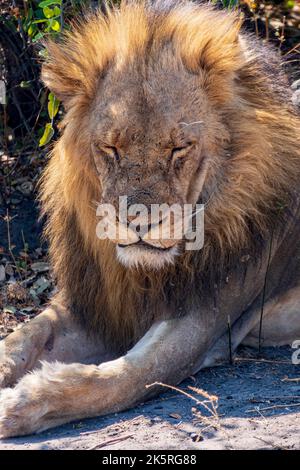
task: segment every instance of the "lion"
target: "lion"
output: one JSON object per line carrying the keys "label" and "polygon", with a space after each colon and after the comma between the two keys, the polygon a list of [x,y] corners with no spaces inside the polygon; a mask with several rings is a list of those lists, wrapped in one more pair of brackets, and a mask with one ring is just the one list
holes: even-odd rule
{"label": "lion", "polygon": [[[0,434],[2,438],[38,432],[68,422],[127,409],[164,390],[158,383],[174,385],[203,368],[226,361],[239,345],[265,346],[289,344],[300,337],[300,252],[299,229],[300,118],[290,99],[288,82],[276,53],[241,30],[242,23],[238,14],[188,2],[123,2],[120,6],[90,14],[67,31],[59,42],[51,40],[46,45],[48,53],[42,68],[42,80],[65,106],[61,136],[55,144],[41,182],[40,196],[43,214],[48,218],[45,229],[58,291],[45,311],[0,343]],[[149,210],[154,204],[202,206],[204,211],[204,242],[201,249],[186,250],[185,236],[153,239],[148,235],[155,227],[145,216],[140,222],[138,234],[132,230],[126,239],[122,234],[133,218],[116,218],[112,224],[119,229],[115,239],[97,237],[96,206],[103,203],[119,209],[120,197],[126,195],[128,207],[141,204]],[[168,214],[164,212],[156,223],[157,228]]]}

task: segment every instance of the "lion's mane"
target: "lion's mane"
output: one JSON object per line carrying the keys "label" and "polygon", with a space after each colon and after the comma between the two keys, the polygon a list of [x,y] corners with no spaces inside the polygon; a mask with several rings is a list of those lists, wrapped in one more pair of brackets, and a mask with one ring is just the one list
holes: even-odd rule
{"label": "lion's mane", "polygon": [[[209,295],[208,283],[222,282],[222,276],[242,253],[259,253],[278,220],[278,215],[291,200],[299,178],[300,156],[300,119],[289,103],[288,85],[275,54],[257,44],[255,40],[240,32],[241,23],[236,15],[214,10],[210,7],[183,3],[170,7],[147,6],[142,3],[122,3],[120,9],[109,9],[106,16],[99,13],[90,15],[67,32],[60,43],[51,42],[47,43],[48,57],[43,66],[43,80],[67,104],[62,136],[55,145],[41,184],[41,199],[43,212],[47,217],[45,232],[50,244],[50,255],[58,285],[67,304],[89,330],[95,332],[100,331],[117,350],[125,350],[140,337],[156,318],[162,315],[161,303],[172,306],[182,315],[201,296]],[[182,254],[174,266],[155,273],[138,270],[128,270],[117,262],[113,244],[96,239],[95,201],[101,201],[101,190],[92,162],[88,132],[88,118],[99,79],[113,63],[131,61],[145,62],[154,49],[172,43],[175,52],[191,72],[201,75],[203,85],[210,99],[222,112],[230,133],[230,144],[226,162],[223,162],[222,175],[206,204],[205,225],[205,244],[202,251]]]}

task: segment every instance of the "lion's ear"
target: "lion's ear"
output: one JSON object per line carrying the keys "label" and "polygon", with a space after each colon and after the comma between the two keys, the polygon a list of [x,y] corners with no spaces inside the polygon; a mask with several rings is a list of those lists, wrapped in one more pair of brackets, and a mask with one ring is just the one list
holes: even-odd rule
{"label": "lion's ear", "polygon": [[234,13],[223,18],[221,14],[217,19],[217,24],[215,24],[216,32],[204,46],[200,53],[199,64],[202,69],[209,71],[213,70],[214,72],[222,74],[228,72],[237,71],[243,63],[243,56],[241,52],[240,41],[239,42],[240,35],[239,35],[242,22],[240,17],[236,16]]}
{"label": "lion's ear", "polygon": [[45,44],[46,52],[46,57],[42,67],[41,78],[44,83],[67,108],[73,99],[77,98],[87,92],[86,83],[85,83],[80,64],[74,62],[74,50],[73,54],[68,49],[67,45],[55,43],[51,41]]}
{"label": "lion's ear", "polygon": [[101,25],[103,24],[103,17],[99,16],[98,18],[94,17],[89,22],[85,21],[74,26],[72,32],[65,32],[62,36],[60,42],[50,40],[44,43],[46,52],[41,75],[42,80],[45,84],[68,109],[73,103],[79,103],[81,99],[88,100],[94,96],[96,86],[99,78],[103,76],[108,65],[110,56],[108,56],[109,47],[107,46]]}
{"label": "lion's ear", "polygon": [[[222,74],[233,71],[239,68],[241,63],[241,51],[239,43],[239,34],[242,22],[241,17],[234,13],[225,13],[222,11],[209,10],[202,8],[195,14],[189,18],[184,18],[186,30],[185,34],[178,37],[181,42],[180,47],[183,53],[184,61],[187,67],[195,73],[202,71]],[[179,30],[180,34],[184,28],[180,28]]]}
{"label": "lion's ear", "polygon": [[200,8],[196,10],[192,10],[193,15],[188,16],[186,14],[183,19],[176,18],[176,22],[183,22],[177,30],[178,32],[177,38],[184,64],[188,70],[200,77],[202,87],[208,94],[211,100],[212,100],[220,105],[224,104],[233,98],[233,93],[232,80],[245,63],[245,59],[240,42],[240,35],[241,19],[237,14],[220,11],[216,11],[209,8]]}

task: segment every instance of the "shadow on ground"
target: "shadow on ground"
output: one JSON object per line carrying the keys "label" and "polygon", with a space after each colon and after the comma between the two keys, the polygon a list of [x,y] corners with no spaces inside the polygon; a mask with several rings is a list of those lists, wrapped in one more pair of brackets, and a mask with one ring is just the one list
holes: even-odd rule
{"label": "shadow on ground", "polygon": [[[264,349],[261,359],[252,351],[243,347],[238,353],[239,359],[232,365],[225,365],[201,371],[196,376],[185,381],[180,387],[186,391],[188,386],[198,387],[211,394],[218,396],[218,418],[212,416],[200,405],[181,394],[173,391],[168,391],[160,397],[126,412],[78,422],[63,426],[38,435],[1,441],[0,449],[120,449],[173,449],[177,450],[198,449],[300,449],[300,380],[300,367],[291,363],[292,348],[285,347]],[[202,397],[193,392],[194,397],[203,401]]]}

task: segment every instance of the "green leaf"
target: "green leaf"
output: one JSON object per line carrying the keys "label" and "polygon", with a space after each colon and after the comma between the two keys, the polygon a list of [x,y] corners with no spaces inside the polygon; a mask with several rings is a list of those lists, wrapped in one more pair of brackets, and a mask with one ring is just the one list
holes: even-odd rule
{"label": "green leaf", "polygon": [[60,16],[61,14],[61,9],[57,6],[55,6],[53,10],[54,11],[54,15],[56,16]]}
{"label": "green leaf", "polygon": [[238,3],[238,0],[222,0],[223,7],[228,9],[232,9],[236,7]]}
{"label": "green leaf", "polygon": [[38,41],[45,36],[44,35],[42,32],[37,32],[39,33],[35,35],[33,39],[33,42],[37,42]]}
{"label": "green leaf", "polygon": [[48,19],[38,19],[40,20],[36,20],[31,23],[35,24],[44,23],[48,23]]}
{"label": "green leaf", "polygon": [[27,31],[29,36],[33,36],[37,30],[37,27],[33,24],[31,24],[28,29],[28,31]]}
{"label": "green leaf", "polygon": [[56,20],[51,20],[51,26],[52,30],[59,32],[60,30],[60,23]]}
{"label": "green leaf", "polygon": [[43,135],[41,138],[39,142],[39,146],[41,147],[47,145],[45,144],[49,143],[52,138],[54,134],[54,130],[51,123],[47,123],[45,127]]}
{"label": "green leaf", "polygon": [[41,2],[37,5],[41,8],[48,7],[46,6],[53,5],[60,5],[62,4],[62,0],[45,0]]}
{"label": "green leaf", "polygon": [[30,7],[26,16],[23,21],[23,27],[26,31],[27,29],[28,28],[33,17],[33,9],[31,8]]}
{"label": "green leaf", "polygon": [[48,19],[53,17],[54,15],[54,10],[48,7],[44,7],[43,10],[44,16]]}
{"label": "green leaf", "polygon": [[294,8],[296,3],[295,4],[295,0],[286,0],[284,6],[286,6],[284,7],[288,9],[292,9]]}
{"label": "green leaf", "polygon": [[27,265],[26,261],[22,260],[18,260],[20,261],[16,261],[16,265],[19,269],[23,269],[25,270],[27,266]]}
{"label": "green leaf", "polygon": [[59,101],[52,92],[49,93],[48,102],[48,113],[51,120],[55,117],[59,109],[60,102]]}

